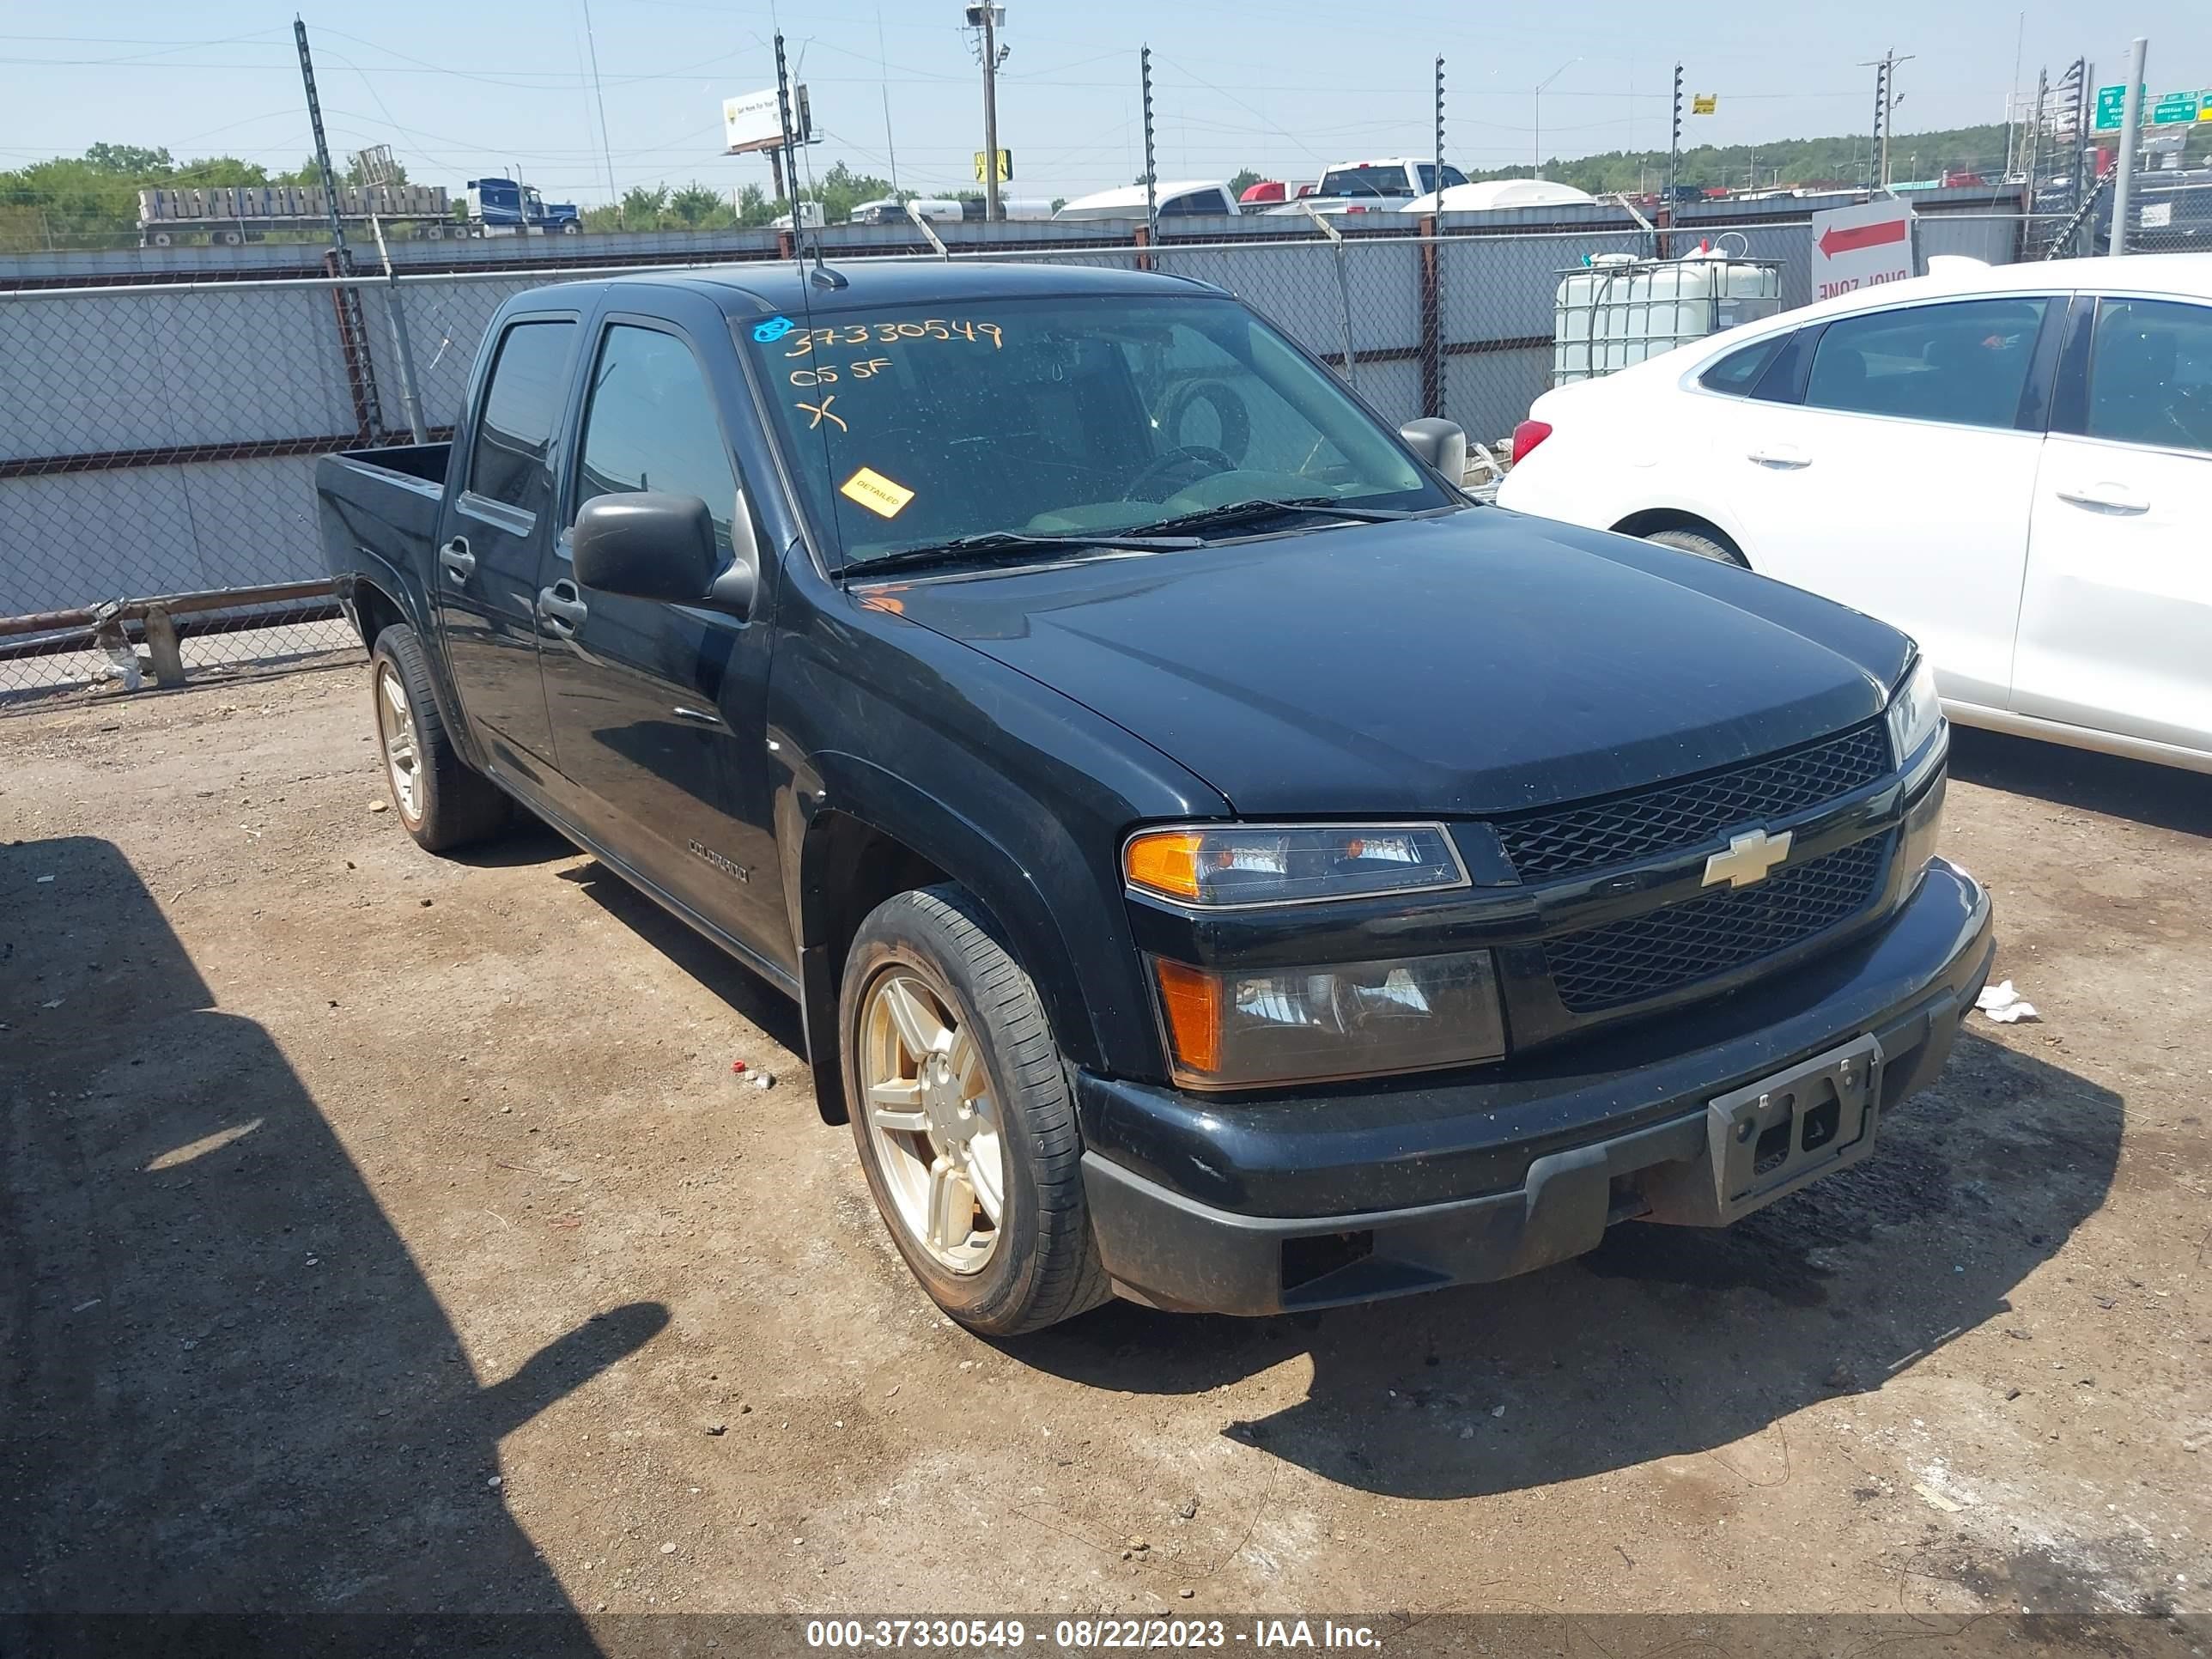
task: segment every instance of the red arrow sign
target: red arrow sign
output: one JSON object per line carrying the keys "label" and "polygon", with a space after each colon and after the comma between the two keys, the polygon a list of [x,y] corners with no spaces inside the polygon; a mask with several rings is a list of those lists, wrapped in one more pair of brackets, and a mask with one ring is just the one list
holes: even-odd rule
{"label": "red arrow sign", "polygon": [[1823,232],[1819,240],[1819,246],[1824,256],[1832,258],[1840,254],[1906,240],[1909,226],[1901,219],[1850,228],[1831,228]]}

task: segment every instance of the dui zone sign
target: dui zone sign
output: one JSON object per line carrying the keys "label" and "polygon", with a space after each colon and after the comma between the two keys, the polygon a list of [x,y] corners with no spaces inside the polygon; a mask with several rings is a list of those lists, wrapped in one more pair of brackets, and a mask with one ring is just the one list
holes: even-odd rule
{"label": "dui zone sign", "polygon": [[1915,275],[1912,209],[1907,201],[1889,198],[1817,213],[1812,216],[1811,293],[1815,301],[1882,283],[1905,280]]}

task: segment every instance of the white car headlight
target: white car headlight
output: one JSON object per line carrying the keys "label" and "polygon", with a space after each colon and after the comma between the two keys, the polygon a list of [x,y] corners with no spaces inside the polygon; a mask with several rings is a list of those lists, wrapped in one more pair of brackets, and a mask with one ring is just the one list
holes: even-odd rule
{"label": "white car headlight", "polygon": [[1932,667],[1924,655],[1917,657],[1910,671],[1892,694],[1886,714],[1895,763],[1903,767],[1945,723]]}

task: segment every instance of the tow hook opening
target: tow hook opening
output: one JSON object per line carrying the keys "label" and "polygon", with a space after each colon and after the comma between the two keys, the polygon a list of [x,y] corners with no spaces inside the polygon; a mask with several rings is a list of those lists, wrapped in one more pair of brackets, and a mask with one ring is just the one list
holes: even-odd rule
{"label": "tow hook opening", "polygon": [[1281,1285],[1286,1293],[1372,1255],[1374,1249],[1374,1234],[1371,1229],[1285,1240],[1281,1248]]}

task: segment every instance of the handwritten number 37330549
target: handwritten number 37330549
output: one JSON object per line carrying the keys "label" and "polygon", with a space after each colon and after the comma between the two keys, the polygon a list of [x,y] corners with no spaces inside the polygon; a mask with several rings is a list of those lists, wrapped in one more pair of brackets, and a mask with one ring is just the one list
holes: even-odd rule
{"label": "handwritten number 37330549", "polygon": [[998,324],[927,318],[920,321],[875,322],[818,329],[787,337],[793,343],[785,355],[788,357],[809,356],[819,348],[893,343],[904,340],[932,339],[944,341],[959,338],[973,343],[989,342],[995,349],[1003,349],[1003,332]]}

